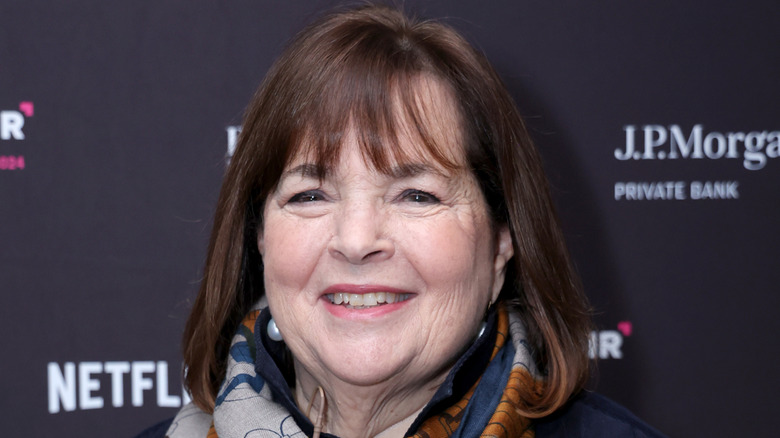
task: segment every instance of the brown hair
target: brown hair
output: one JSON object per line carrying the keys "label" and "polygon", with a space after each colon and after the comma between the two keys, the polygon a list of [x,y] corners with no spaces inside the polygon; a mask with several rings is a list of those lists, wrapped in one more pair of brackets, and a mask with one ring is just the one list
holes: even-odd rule
{"label": "brown hair", "polygon": [[[489,62],[452,28],[437,22],[412,20],[393,8],[371,5],[330,14],[300,32],[273,66],[249,104],[239,140],[220,193],[202,284],[184,333],[185,380],[195,403],[207,412],[213,410],[216,394],[224,376],[230,340],[240,320],[264,293],[262,261],[257,250],[257,230],[262,224],[263,202],[274,189],[288,161],[299,153],[311,153],[321,167],[331,164],[338,158],[341,136],[348,128],[355,128],[365,158],[382,171],[388,164],[388,157],[397,158],[396,135],[399,100],[408,121],[422,121],[415,99],[415,83],[423,74],[437,79],[449,88],[458,107],[466,161],[479,182],[494,222],[509,225],[515,252],[499,299],[512,304],[524,319],[538,365],[545,375],[545,384],[540,393],[523,394],[523,413],[536,418],[551,413],[582,388],[588,376],[588,334],[590,330],[589,309],[572,267],[554,209],[540,159],[512,99]],[[444,165],[449,164],[423,123],[413,123],[427,152]]]}

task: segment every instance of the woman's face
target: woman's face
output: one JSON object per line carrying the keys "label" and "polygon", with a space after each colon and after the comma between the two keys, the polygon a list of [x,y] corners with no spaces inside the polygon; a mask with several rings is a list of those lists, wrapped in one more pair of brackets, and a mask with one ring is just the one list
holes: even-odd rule
{"label": "woman's face", "polygon": [[[485,202],[474,177],[468,171],[449,172],[430,158],[395,166],[391,174],[380,173],[362,158],[354,131],[346,135],[338,165],[323,175],[315,175],[316,166],[299,156],[286,168],[276,191],[269,196],[264,207],[264,225],[257,243],[263,259],[266,293],[272,315],[294,357],[299,378],[311,378],[318,382],[337,381],[363,386],[390,382],[404,386],[434,381],[444,376],[462,350],[474,340],[488,303],[495,300],[501,288],[505,264],[512,255],[511,237],[506,229],[492,230]],[[451,145],[449,152],[457,164],[464,162],[456,116],[448,92],[431,80],[421,90],[421,102],[440,144]],[[402,150],[417,150],[414,136],[400,136]]]}

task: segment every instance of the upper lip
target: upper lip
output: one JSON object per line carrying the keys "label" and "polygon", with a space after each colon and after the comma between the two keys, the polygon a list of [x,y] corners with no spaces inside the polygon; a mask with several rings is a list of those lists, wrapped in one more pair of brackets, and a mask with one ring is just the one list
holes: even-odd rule
{"label": "upper lip", "polygon": [[334,284],[325,289],[321,294],[324,295],[339,293],[359,294],[376,293],[383,292],[399,294],[411,294],[412,292],[405,290],[388,286],[371,284]]}

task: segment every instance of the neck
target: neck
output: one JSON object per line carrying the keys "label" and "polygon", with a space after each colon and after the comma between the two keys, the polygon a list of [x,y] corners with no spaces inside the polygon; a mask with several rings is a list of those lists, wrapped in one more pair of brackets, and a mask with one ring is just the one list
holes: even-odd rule
{"label": "neck", "polygon": [[344,438],[372,437],[379,438],[397,438],[403,436],[426,404],[432,397],[446,374],[439,376],[436,381],[423,385],[411,385],[407,388],[399,388],[387,383],[368,387],[354,385],[329,378],[325,383],[316,381],[296,366],[296,376],[295,399],[301,411],[305,413],[313,397],[314,401],[309,417],[316,427],[316,420],[323,408],[321,397],[317,395],[319,386],[323,389],[326,401],[323,416],[322,431]]}

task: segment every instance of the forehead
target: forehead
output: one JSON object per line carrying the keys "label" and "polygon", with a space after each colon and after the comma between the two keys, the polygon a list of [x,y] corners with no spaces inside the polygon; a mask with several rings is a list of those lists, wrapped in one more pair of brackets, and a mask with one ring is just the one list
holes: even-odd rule
{"label": "forehead", "polygon": [[419,75],[412,78],[394,80],[388,88],[387,96],[372,96],[366,99],[358,99],[345,108],[329,108],[332,112],[323,119],[308,121],[299,140],[292,144],[285,169],[289,170],[302,164],[311,165],[307,169],[322,177],[340,164],[343,151],[350,147],[356,147],[367,165],[384,174],[413,173],[423,170],[452,173],[466,168],[460,108],[450,87],[444,82],[429,75]]}

